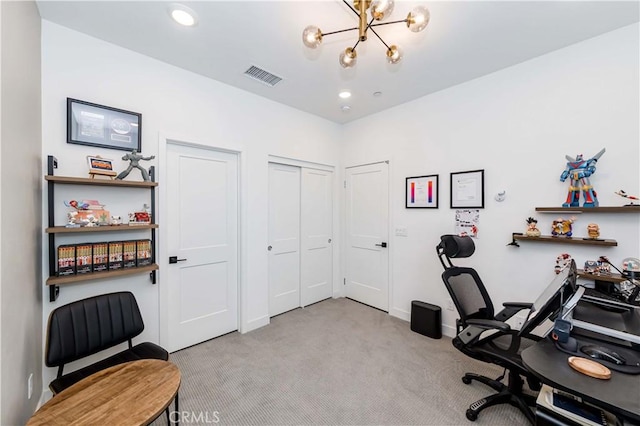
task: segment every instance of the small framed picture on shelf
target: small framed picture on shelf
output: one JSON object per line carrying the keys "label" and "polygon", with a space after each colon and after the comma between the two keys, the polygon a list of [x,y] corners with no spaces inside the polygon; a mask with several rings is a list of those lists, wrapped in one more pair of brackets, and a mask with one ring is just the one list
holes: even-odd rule
{"label": "small framed picture on shelf", "polygon": [[89,169],[89,174],[92,178],[96,175],[102,175],[107,176],[114,177],[118,174],[113,170],[113,160],[100,157],[102,156],[87,156],[87,160]]}
{"label": "small framed picture on shelf", "polygon": [[471,170],[473,171],[456,172],[450,173],[450,208],[472,208],[477,209],[484,208],[484,170]]}
{"label": "small framed picture on shelf", "polygon": [[427,176],[409,177],[406,178],[405,199],[405,208],[438,208],[439,192],[438,183],[439,175],[425,175]]}
{"label": "small framed picture on shelf", "polygon": [[134,150],[141,151],[141,114],[129,111],[96,104],[67,97],[67,143],[119,150],[130,151]]}

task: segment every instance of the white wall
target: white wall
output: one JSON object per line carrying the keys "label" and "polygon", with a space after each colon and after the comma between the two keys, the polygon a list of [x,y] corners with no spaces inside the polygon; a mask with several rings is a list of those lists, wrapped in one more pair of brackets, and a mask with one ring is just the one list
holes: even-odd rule
{"label": "white wall", "polygon": [[[241,178],[243,208],[246,212],[243,233],[241,323],[244,332],[268,323],[267,225],[268,155],[274,155],[330,165],[339,166],[339,125],[282,105],[48,22],[42,21],[42,62],[43,158],[50,154],[59,159],[58,175],[87,176],[86,155],[99,155],[116,160],[116,170],[122,170],[126,164],[119,159],[124,152],[66,144],[66,98],[70,97],[142,113],[142,142],[144,155],[158,155],[160,137],[194,142],[242,151]],[[141,306],[146,328],[138,340],[159,341],[159,291],[167,262],[160,259],[159,285],[153,286],[146,275],[107,281],[95,281],[61,287],[60,298],[54,303],[49,303],[46,293],[42,319],[45,325],[50,311],[60,305],[92,295],[129,289],[135,294]],[[65,211],[61,200],[90,197],[91,189],[75,188],[73,192],[58,185],[60,192],[56,196],[56,207],[61,215]],[[141,202],[116,200],[117,194],[103,196],[112,212],[123,215],[132,209],[141,207]],[[159,212],[159,245],[163,244],[162,212]],[[45,368],[44,382],[48,383],[54,375],[54,370]],[[159,164],[164,160],[157,159],[144,165]],[[160,188],[162,188],[162,170],[158,170]],[[129,178],[140,179],[135,170]],[[45,247],[43,266],[48,255]]]}
{"label": "white wall", "polygon": [[[535,214],[535,206],[560,206],[565,200],[568,184],[558,181],[566,163],[565,156],[583,153],[587,159],[605,146],[607,151],[597,164],[598,169],[592,179],[602,206],[618,206],[626,203],[612,192],[621,189],[633,194],[639,194],[639,27],[635,24],[431,95],[344,126],[344,165],[351,165],[386,158],[391,160],[392,219],[391,234],[396,227],[408,227],[408,238],[391,236],[392,289],[391,314],[408,319],[412,300],[422,300],[442,306],[445,332],[451,334],[456,315],[445,309],[448,296],[440,277],[442,268],[434,251],[440,235],[454,232],[454,210],[449,208],[449,172],[485,169],[485,208],[481,210],[480,231],[475,256],[458,262],[477,269],[496,305],[506,301],[533,301],[552,278],[556,255],[567,251],[580,263],[606,254],[618,266],[624,257],[638,257],[640,229],[638,214],[584,214],[578,216],[574,227],[575,235],[586,236],[586,225],[591,222],[600,223],[602,238],[617,239],[619,246],[613,248],[522,242],[520,248],[507,247],[512,232],[525,232],[527,216],[537,217],[541,231],[549,235],[553,214]],[[405,177],[440,174],[439,210],[404,209]],[[507,199],[499,204],[492,197],[503,188],[507,191]]]}
{"label": "white wall", "polygon": [[[41,316],[42,312],[40,269],[38,260],[41,256],[41,230],[40,221],[42,177],[40,171],[41,158],[40,61],[40,18],[35,2],[0,2],[1,12],[2,77],[1,84],[2,121],[1,138],[1,201],[2,206],[0,223],[2,231],[1,250],[2,254],[1,287],[1,321],[2,351],[1,382],[2,394],[0,424],[5,425],[24,424],[33,412],[41,394],[42,336]],[[28,400],[27,380],[33,374],[33,396]]]}

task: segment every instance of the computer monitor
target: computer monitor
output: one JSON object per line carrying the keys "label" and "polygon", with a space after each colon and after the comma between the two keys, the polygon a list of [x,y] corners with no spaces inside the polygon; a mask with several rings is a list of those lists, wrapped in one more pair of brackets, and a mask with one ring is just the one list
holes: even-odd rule
{"label": "computer monitor", "polygon": [[576,282],[577,276],[576,262],[572,259],[569,265],[564,268],[545,289],[534,303],[525,322],[520,330],[519,335],[528,334],[547,319],[554,320],[562,308],[563,304],[574,294],[577,288]]}

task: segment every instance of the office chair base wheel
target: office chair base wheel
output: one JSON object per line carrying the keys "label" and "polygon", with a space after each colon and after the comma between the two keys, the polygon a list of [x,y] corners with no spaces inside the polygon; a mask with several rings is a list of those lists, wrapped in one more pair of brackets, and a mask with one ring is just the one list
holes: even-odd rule
{"label": "office chair base wheel", "polygon": [[477,420],[478,416],[478,414],[474,411],[470,409],[467,409],[466,412],[466,416],[468,420],[473,421]]}
{"label": "office chair base wheel", "polygon": [[462,382],[465,384],[471,384],[472,380],[466,376],[463,376],[462,378]]}

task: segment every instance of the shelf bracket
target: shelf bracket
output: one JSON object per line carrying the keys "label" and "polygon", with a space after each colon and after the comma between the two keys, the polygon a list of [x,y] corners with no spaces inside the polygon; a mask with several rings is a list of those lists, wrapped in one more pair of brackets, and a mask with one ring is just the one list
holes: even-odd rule
{"label": "shelf bracket", "polygon": [[49,301],[51,302],[55,302],[57,299],[59,295],[59,286],[55,285],[50,285],[49,288]]}
{"label": "shelf bracket", "polygon": [[516,239],[515,240],[515,235],[523,235],[523,233],[512,233],[512,240],[511,242],[507,244],[507,246],[511,246],[520,247],[520,246]]}

